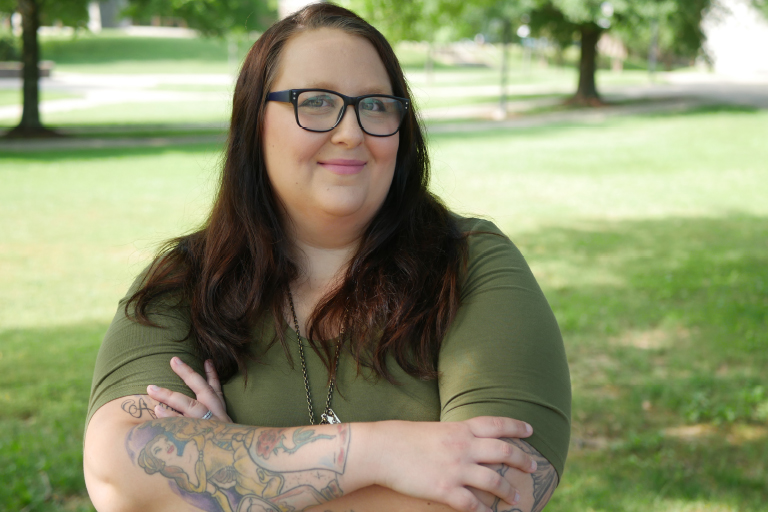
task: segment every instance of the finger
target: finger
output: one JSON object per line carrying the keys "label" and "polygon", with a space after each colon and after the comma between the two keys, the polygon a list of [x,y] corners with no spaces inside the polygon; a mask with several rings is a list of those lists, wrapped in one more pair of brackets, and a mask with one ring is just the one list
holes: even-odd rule
{"label": "finger", "polygon": [[150,397],[174,409],[186,417],[197,418],[202,418],[209,410],[205,405],[194,399],[180,393],[156,386],[148,386],[147,393]]}
{"label": "finger", "polygon": [[219,378],[216,371],[215,367],[211,360],[206,360],[204,365],[205,369],[207,382],[217,395],[223,400],[223,394]]}
{"label": "finger", "polygon": [[511,443],[496,439],[478,439],[473,443],[472,450],[472,456],[476,462],[484,464],[505,464],[510,467],[518,469],[524,472],[531,473],[536,471],[537,465],[535,460],[518,447]]}
{"label": "finger", "polygon": [[466,421],[474,435],[478,437],[489,438],[499,438],[503,437],[524,438],[529,437],[533,432],[532,428],[529,424],[522,421],[504,417],[488,416],[476,417]]}
{"label": "finger", "polygon": [[446,497],[446,504],[450,507],[458,511],[465,512],[492,512],[490,508],[485,505],[467,488],[462,487],[456,489]]}
{"label": "finger", "polygon": [[477,466],[467,474],[465,482],[467,486],[472,487],[487,492],[500,499],[510,506],[515,505],[520,499],[519,494],[515,488],[505,479],[503,475],[489,468],[481,466]]}
{"label": "finger", "polygon": [[201,403],[217,417],[223,419],[226,415],[226,411],[224,406],[223,395],[219,396],[208,382],[192,368],[177,357],[171,358],[171,366],[173,370],[195,394],[197,400]]}
{"label": "finger", "polygon": [[183,415],[178,412],[159,404],[155,406],[154,411],[157,418],[180,417]]}

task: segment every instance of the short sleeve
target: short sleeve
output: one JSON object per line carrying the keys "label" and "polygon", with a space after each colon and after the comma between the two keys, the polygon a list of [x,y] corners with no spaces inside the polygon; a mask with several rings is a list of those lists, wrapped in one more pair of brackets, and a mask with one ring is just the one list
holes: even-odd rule
{"label": "short sleeve", "polygon": [[170,368],[170,359],[176,355],[198,372],[203,375],[203,361],[193,343],[187,337],[189,330],[188,313],[178,306],[165,304],[151,305],[150,319],[159,326],[155,327],[143,325],[125,315],[125,304],[142,283],[144,272],[133,284],[124,298],[120,300],[115,316],[106,333],[97,355],[86,422],[86,428],[94,412],[108,402],[124,396],[146,393],[147,385],[154,384],[194,397],[194,394]]}
{"label": "short sleeve", "polygon": [[458,421],[485,415],[509,417],[528,422],[533,426],[534,435],[526,440],[553,464],[559,475],[563,472],[570,439],[571,392],[569,372],[562,337],[551,309],[522,255],[512,242],[490,222],[474,219],[460,219],[460,225],[468,235],[469,250],[466,274],[462,289],[462,303],[441,349],[438,366],[442,421]]}

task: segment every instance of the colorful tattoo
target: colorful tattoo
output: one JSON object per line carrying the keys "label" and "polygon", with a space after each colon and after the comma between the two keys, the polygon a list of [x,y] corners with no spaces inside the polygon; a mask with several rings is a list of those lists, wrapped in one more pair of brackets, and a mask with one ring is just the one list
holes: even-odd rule
{"label": "colorful tattoo", "polygon": [[[224,512],[298,512],[315,505],[319,505],[344,495],[337,478],[344,473],[350,437],[350,425],[344,424],[336,425],[333,434],[319,433],[313,428],[302,427],[294,429],[288,442],[288,429],[249,427],[223,423],[213,424],[189,418],[167,418],[147,422],[132,428],[126,439],[126,448],[132,460],[149,475],[157,473],[168,479],[177,492],[188,502],[201,510]],[[301,450],[301,458],[295,455]]]}
{"label": "colorful tattoo", "polygon": [[[503,440],[516,446],[537,462],[537,470],[530,475],[532,482],[533,504],[532,502],[531,512],[541,512],[552,496],[559,482],[557,473],[551,463],[534,448],[528,443],[521,439],[505,438]],[[524,512],[517,507],[508,509],[502,507],[500,498],[496,498],[491,507],[492,512]],[[490,466],[503,477],[509,469],[508,466],[502,464]]]}
{"label": "colorful tattoo", "polygon": [[292,436],[293,447],[286,446],[284,442],[286,438],[283,432],[288,429],[266,429],[261,432],[256,443],[256,450],[259,456],[266,460],[273,454],[277,455],[279,450],[289,454],[293,454],[303,445],[322,439],[333,439],[333,436],[321,435],[315,435],[313,430],[308,430],[301,427],[294,429]]}

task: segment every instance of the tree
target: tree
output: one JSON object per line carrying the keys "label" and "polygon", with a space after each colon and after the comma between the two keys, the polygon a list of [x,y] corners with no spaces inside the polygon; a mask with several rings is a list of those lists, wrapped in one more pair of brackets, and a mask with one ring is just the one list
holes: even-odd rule
{"label": "tree", "polygon": [[276,12],[268,0],[129,0],[129,4],[125,11],[125,15],[136,18],[145,17],[149,14],[182,19],[192,28],[208,36],[221,36],[233,32],[248,32],[256,30],[262,30],[271,24],[276,18]]}
{"label": "tree", "polygon": [[0,13],[11,13],[18,10],[22,17],[22,56],[23,106],[22,117],[18,126],[11,130],[6,136],[11,137],[35,137],[56,136],[55,132],[44,127],[40,121],[39,108],[39,67],[40,53],[37,32],[42,23],[48,20],[59,20],[70,26],[82,26],[87,22],[88,16],[87,6],[88,0],[20,0],[16,2],[12,0],[0,0]]}
{"label": "tree", "polygon": [[[41,123],[39,111],[39,67],[40,55],[38,30],[42,23],[58,21],[65,25],[80,28],[85,26],[88,20],[88,0],[0,0],[0,13],[10,14],[17,10],[22,16],[23,109],[20,124],[7,133],[5,137],[48,137],[58,135],[55,131],[48,129]],[[207,35],[221,35],[233,31],[247,31],[265,27],[274,20],[274,9],[270,8],[267,0],[131,0],[127,14],[155,15],[168,16],[184,19],[192,27]]]}
{"label": "tree", "polygon": [[432,45],[441,37],[447,40],[454,40],[464,37],[472,37],[479,32],[488,30],[491,25],[498,25],[503,49],[502,54],[501,79],[501,112],[506,111],[506,82],[508,54],[508,48],[511,41],[514,22],[530,9],[533,0],[413,0],[406,2],[399,0],[346,0],[345,5],[359,13],[380,30],[392,41],[412,40],[429,42],[430,47],[427,60],[428,81],[431,68]]}
{"label": "tree", "polygon": [[597,68],[597,44],[604,31],[616,30],[636,36],[655,24],[664,28],[670,47],[680,54],[695,54],[700,48],[704,38],[700,25],[704,11],[709,8],[714,0],[537,0],[537,4],[531,13],[533,29],[563,44],[577,37],[581,47],[578,89],[570,102],[585,105],[598,105],[602,103],[596,86],[595,75]]}
{"label": "tree", "polygon": [[359,14],[379,30],[392,42],[408,40],[413,41],[427,41],[428,45],[426,66],[427,80],[430,81],[433,64],[434,44],[441,39],[449,40],[461,33],[461,16],[466,4],[460,0],[410,0],[406,2],[399,0],[341,0],[341,4]]}

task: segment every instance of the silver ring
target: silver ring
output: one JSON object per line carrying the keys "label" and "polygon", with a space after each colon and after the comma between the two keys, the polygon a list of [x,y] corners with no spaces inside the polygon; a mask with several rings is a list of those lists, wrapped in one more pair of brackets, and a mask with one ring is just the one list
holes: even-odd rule
{"label": "silver ring", "polygon": [[213,415],[213,414],[210,410],[200,419],[205,420],[207,420],[211,418]]}

